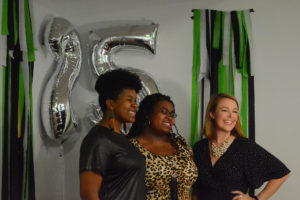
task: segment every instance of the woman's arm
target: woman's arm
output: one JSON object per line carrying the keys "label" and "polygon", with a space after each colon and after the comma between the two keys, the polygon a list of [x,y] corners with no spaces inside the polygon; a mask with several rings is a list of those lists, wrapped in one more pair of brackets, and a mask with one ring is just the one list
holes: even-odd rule
{"label": "woman's arm", "polygon": [[[257,196],[258,200],[268,200],[280,187],[285,181],[288,177],[290,175],[288,174],[283,177],[278,179],[271,179],[264,188]],[[254,200],[254,198],[249,196],[248,194],[245,194],[240,191],[232,191],[233,194],[237,194],[236,195],[232,200]]]}
{"label": "woman's arm", "polygon": [[86,171],[81,173],[80,174],[80,195],[82,200],[100,200],[98,194],[99,191],[101,187],[103,181],[103,177],[99,174],[95,173],[91,171]]}
{"label": "woman's arm", "polygon": [[280,187],[286,180],[288,178],[289,174],[288,174],[283,177],[278,179],[271,179],[264,188],[257,196],[259,200],[266,200],[270,198]]}

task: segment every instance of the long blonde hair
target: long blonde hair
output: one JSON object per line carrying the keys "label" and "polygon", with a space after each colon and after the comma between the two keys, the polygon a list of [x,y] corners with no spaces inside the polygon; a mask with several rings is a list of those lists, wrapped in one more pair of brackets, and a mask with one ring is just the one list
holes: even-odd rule
{"label": "long blonde hair", "polygon": [[[227,98],[232,100],[236,102],[236,103],[239,108],[239,105],[237,100],[234,96],[227,94],[222,93],[214,95],[211,97],[206,110],[205,121],[204,127],[202,131],[206,136],[206,138],[210,140],[214,138],[215,137],[214,132],[216,124],[215,123],[210,116],[210,112],[214,113],[221,99]],[[235,126],[231,132],[231,135],[233,135],[237,137],[245,137],[243,132],[241,124],[240,118],[239,115]]]}

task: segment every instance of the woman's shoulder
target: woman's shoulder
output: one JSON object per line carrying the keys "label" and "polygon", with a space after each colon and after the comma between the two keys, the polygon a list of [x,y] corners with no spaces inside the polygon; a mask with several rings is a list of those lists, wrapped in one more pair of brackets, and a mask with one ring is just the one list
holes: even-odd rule
{"label": "woman's shoulder", "polygon": [[85,137],[84,136],[83,143],[87,142],[88,143],[94,142],[92,143],[99,142],[104,142],[108,140],[111,140],[111,130],[108,129],[108,128],[98,125],[94,125],[96,126],[93,126]]}
{"label": "woman's shoulder", "polygon": [[194,144],[194,149],[196,147],[197,148],[206,147],[208,143],[208,139],[206,138],[204,138],[200,140]]}
{"label": "woman's shoulder", "polygon": [[245,149],[254,148],[258,147],[258,146],[254,140],[248,138],[242,137],[239,137],[235,138],[235,139],[239,145],[241,147]]}
{"label": "woman's shoulder", "polygon": [[242,138],[240,137],[235,139],[236,141],[236,148],[241,154],[243,156],[247,157],[247,155],[252,156],[258,152],[264,154],[266,152],[267,152],[263,147],[258,144],[253,140],[248,138]]}

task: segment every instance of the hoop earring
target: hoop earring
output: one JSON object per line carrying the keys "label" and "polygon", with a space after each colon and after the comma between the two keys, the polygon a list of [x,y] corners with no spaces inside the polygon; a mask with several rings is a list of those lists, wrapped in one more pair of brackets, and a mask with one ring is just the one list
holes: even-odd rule
{"label": "hoop earring", "polygon": [[109,120],[109,126],[111,130],[114,130],[115,126],[115,118],[113,110],[112,110]]}

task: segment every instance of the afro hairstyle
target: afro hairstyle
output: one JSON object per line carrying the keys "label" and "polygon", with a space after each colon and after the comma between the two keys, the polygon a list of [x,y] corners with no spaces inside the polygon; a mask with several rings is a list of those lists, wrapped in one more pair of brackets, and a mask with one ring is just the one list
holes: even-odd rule
{"label": "afro hairstyle", "polygon": [[100,75],[97,80],[95,85],[95,89],[97,92],[99,96],[98,100],[103,113],[106,112],[107,107],[106,106],[106,100],[108,99],[117,100],[117,99],[121,92],[125,89],[132,89],[136,91],[137,94],[141,89],[142,85],[140,78],[136,74],[124,69],[114,69],[116,70],[112,70]]}

